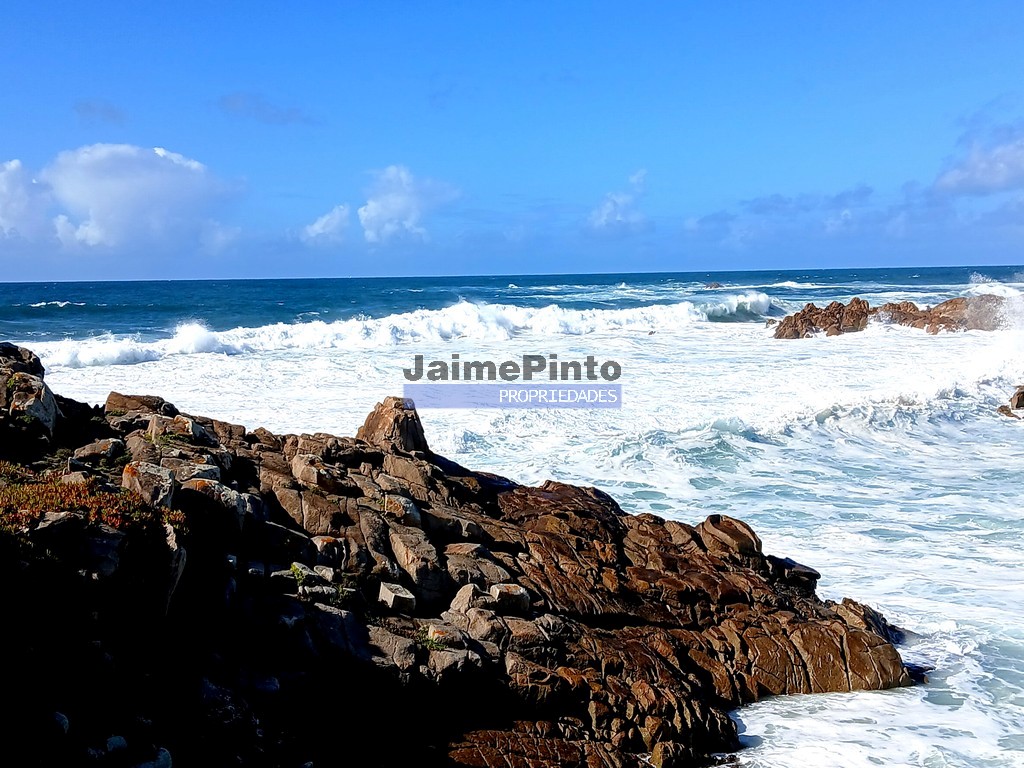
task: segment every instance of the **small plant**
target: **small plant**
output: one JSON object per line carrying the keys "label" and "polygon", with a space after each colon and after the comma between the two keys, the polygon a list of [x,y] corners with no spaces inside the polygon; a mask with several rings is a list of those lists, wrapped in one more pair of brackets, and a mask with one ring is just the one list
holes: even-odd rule
{"label": "small plant", "polygon": [[417,644],[429,650],[448,650],[450,646],[445,641],[428,637],[428,628],[424,626],[418,629],[414,639]]}
{"label": "small plant", "polygon": [[0,460],[0,481],[7,482],[25,482],[33,477],[32,473],[24,467],[7,461]]}
{"label": "small plant", "polygon": [[351,605],[355,596],[355,590],[346,587],[342,585],[334,585],[334,594],[328,598],[328,604],[336,608],[347,608]]}
{"label": "small plant", "polygon": [[298,586],[302,587],[307,578],[306,574],[303,570],[299,568],[297,564],[293,563],[290,567],[291,572],[295,578]]}
{"label": "small plant", "polygon": [[165,521],[173,524],[184,521],[171,520],[173,512],[166,516],[148,506],[138,494],[124,489],[113,491],[100,490],[96,481],[91,479],[81,483],[63,483],[57,478],[40,478],[27,470],[5,462],[0,462],[0,475],[7,483],[0,486],[0,530],[18,532],[31,525],[48,512],[81,512],[89,522],[106,524],[118,530],[163,536],[163,525]]}
{"label": "small plant", "polygon": [[100,459],[99,464],[100,468],[107,471],[122,471],[126,465],[130,462],[131,456],[126,452],[120,454],[114,458],[110,458],[105,456]]}

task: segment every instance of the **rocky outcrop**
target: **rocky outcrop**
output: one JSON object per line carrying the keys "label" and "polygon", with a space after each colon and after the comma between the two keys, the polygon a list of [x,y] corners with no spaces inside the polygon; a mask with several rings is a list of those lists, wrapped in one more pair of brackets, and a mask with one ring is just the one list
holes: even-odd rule
{"label": "rocky outcrop", "polygon": [[53,437],[60,410],[54,395],[43,380],[44,370],[39,358],[29,350],[2,341],[0,345],[0,458],[22,458],[48,445]]}
{"label": "rocky outcrop", "polygon": [[778,339],[793,339],[804,338],[821,333],[830,336],[863,330],[871,319],[922,329],[933,334],[943,331],[972,330],[996,330],[1004,324],[1005,299],[991,294],[968,298],[955,298],[932,307],[922,309],[912,302],[887,303],[879,307],[871,307],[864,299],[854,298],[847,304],[833,302],[822,309],[811,303],[798,312],[786,317],[775,326],[774,337]]}
{"label": "rocky outcrop", "polygon": [[396,397],[387,397],[382,403],[378,403],[363,425],[358,429],[356,437],[378,448],[386,448],[394,447],[404,451],[416,451],[425,452],[429,449],[419,417],[411,401]]}
{"label": "rocky outcrop", "polygon": [[[772,695],[888,688],[912,683],[894,645],[899,635],[877,612],[851,601],[827,602],[815,596],[816,570],[763,552],[761,540],[744,522],[716,513],[694,525],[649,515],[629,516],[604,492],[552,482],[533,488],[464,468],[430,452],[412,404],[393,397],[378,405],[355,439],[322,434],[278,435],[179,412],[160,398],[110,396],[101,433],[67,449],[80,453],[75,469],[43,455],[30,479],[11,467],[0,478],[0,514],[6,489],[66,482],[150,509],[156,524],[141,528],[78,516],[61,528],[67,567],[43,555],[48,517],[19,509],[6,528],[14,554],[4,559],[0,610],[17,612],[19,632],[1,639],[9,658],[30,659],[7,685],[8,696],[25,697],[18,728],[43,755],[58,751],[65,764],[81,762],[113,734],[123,737],[138,764],[168,752],[184,764],[284,765],[331,764],[348,748],[367,765],[556,766],[686,766],[740,746],[729,709]],[[72,724],[60,738],[48,738],[56,712]],[[73,596],[57,632],[51,630],[65,594]],[[89,409],[64,409],[92,422]]]}

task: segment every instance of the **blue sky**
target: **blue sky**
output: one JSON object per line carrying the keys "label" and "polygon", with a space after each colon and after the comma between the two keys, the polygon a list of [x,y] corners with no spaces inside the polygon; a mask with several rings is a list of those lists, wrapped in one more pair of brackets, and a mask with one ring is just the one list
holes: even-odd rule
{"label": "blue sky", "polygon": [[140,3],[7,3],[0,24],[0,258],[9,279],[520,273],[1002,263],[1024,263],[1024,7],[1019,3],[696,4],[691,3],[519,3],[180,3],[143,9]]}

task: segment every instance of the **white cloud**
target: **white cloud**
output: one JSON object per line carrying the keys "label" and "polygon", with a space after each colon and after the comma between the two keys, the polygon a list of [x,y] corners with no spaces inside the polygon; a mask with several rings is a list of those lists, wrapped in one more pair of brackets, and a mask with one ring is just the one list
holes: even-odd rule
{"label": "white cloud", "polygon": [[344,232],[348,228],[350,217],[350,207],[346,204],[339,204],[304,228],[300,234],[300,238],[305,242],[312,244],[323,244],[338,243],[342,241]]}
{"label": "white cloud", "polygon": [[18,237],[28,240],[33,240],[43,236],[50,228],[48,213],[50,205],[50,196],[48,188],[31,177],[18,159],[0,163],[0,237]]}
{"label": "white cloud", "polygon": [[1024,187],[1024,137],[1018,137],[990,147],[984,147],[978,144],[972,146],[967,156],[957,164],[939,176],[935,186],[940,190],[954,194],[975,195],[982,195]]}
{"label": "white cloud", "polygon": [[426,213],[454,199],[458,192],[449,185],[429,179],[417,179],[405,166],[391,165],[376,174],[375,182],[367,201],[357,212],[367,242],[376,244],[402,238],[427,239],[428,234],[421,222]]}
{"label": "white cloud", "polygon": [[590,212],[587,224],[592,231],[609,234],[626,234],[642,231],[650,227],[650,222],[646,215],[636,207],[636,202],[643,194],[647,171],[641,168],[629,177],[630,191],[610,193]]}
{"label": "white cloud", "polygon": [[54,201],[63,211],[53,221],[57,236],[63,245],[108,246],[113,247],[151,242],[202,238],[212,225],[211,212],[227,191],[202,163],[161,148],[148,149],[124,144],[97,144],[60,153],[42,172],[41,179],[49,186]]}

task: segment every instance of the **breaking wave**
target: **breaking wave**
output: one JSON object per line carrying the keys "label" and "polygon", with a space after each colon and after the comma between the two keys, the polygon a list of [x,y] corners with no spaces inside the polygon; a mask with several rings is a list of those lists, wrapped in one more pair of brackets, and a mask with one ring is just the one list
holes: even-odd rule
{"label": "breaking wave", "polygon": [[332,322],[316,321],[214,331],[195,321],[178,326],[170,338],[151,340],[107,334],[82,340],[36,343],[35,348],[49,366],[79,367],[143,363],[168,356],[207,353],[235,354],[295,349],[331,349],[388,347],[400,344],[442,342],[454,340],[501,341],[523,335],[566,336],[624,332],[648,333],[702,322],[757,321],[774,308],[770,297],[763,293],[749,292],[721,297],[706,303],[681,302],[623,309],[568,309],[555,305],[533,308],[504,304],[473,303],[463,300],[442,310],[419,310],[377,318],[359,317]]}

